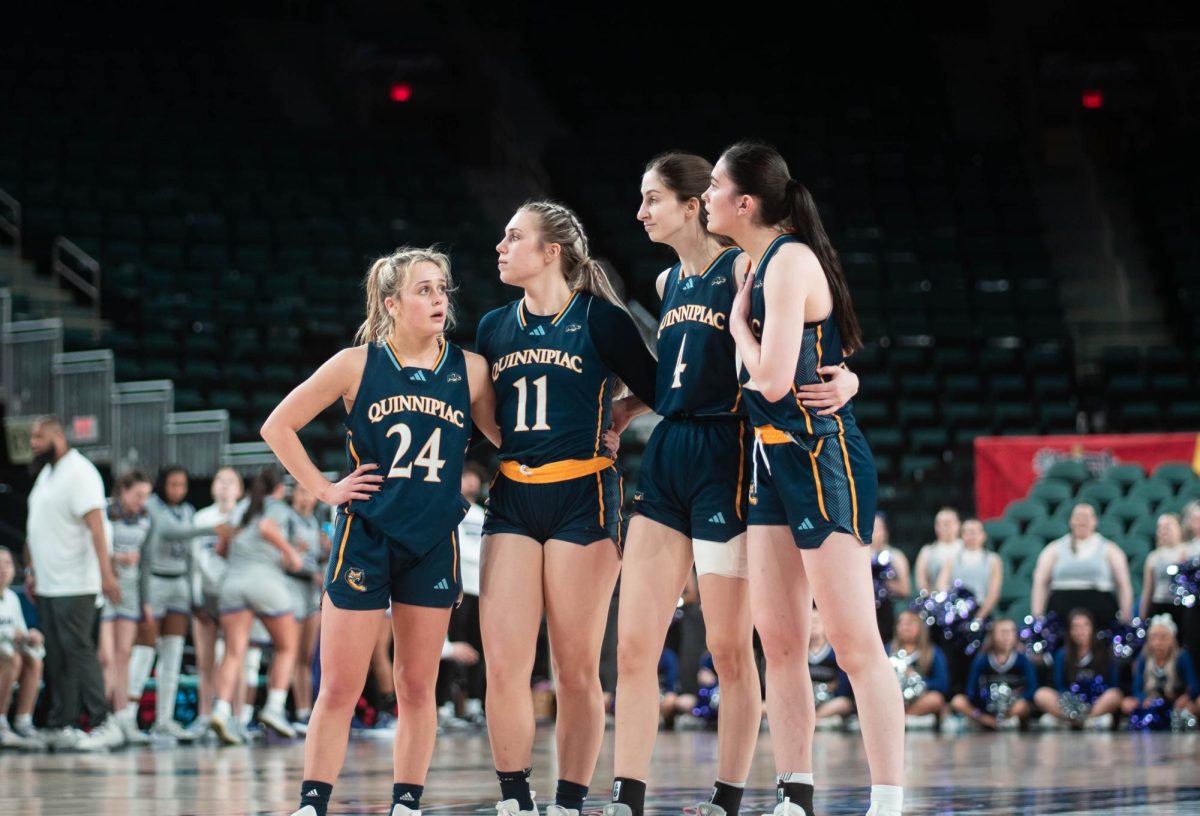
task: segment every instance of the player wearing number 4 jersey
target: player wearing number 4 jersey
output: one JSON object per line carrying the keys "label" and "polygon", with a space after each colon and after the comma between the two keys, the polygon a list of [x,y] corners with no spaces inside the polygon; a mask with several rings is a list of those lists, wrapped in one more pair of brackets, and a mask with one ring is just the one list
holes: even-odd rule
{"label": "player wearing number 4 jersey", "polygon": [[536,202],[524,205],[511,219],[497,248],[501,281],[524,288],[524,298],[486,315],[479,327],[478,347],[490,365],[502,431],[501,468],[490,493],[482,554],[481,623],[487,662],[489,735],[501,788],[500,814],[536,813],[528,781],[534,731],[529,682],[543,610],[547,620],[557,695],[558,789],[548,814],[579,813],[594,770],[604,732],[604,709],[599,677],[599,655],[608,609],[619,567],[621,484],[605,438],[619,378],[646,404],[653,401],[654,358],[640,340],[631,317],[621,308],[603,270],[589,255],[586,236],[575,214],[559,204]]}
{"label": "player wearing number 4 jersey", "polygon": [[[394,668],[398,703],[391,816],[417,813],[437,730],[434,687],[451,608],[459,598],[461,577],[455,531],[467,508],[460,494],[461,474],[473,422],[494,443],[499,443],[492,388],[484,359],[449,343],[444,333],[451,321],[449,258],[434,250],[404,248],[375,262],[367,276],[367,317],[357,337],[363,344],[339,352],[285,398],[264,424],[261,434],[293,476],[323,502],[339,507],[321,624],[322,685],[307,730],[299,816],[325,816],[333,784],[344,762],[350,719],[367,675],[377,630],[389,604],[397,649]],[[325,479],[305,452],[296,433],[339,397],[346,410],[347,452],[352,472],[334,485]]]}
{"label": "player wearing number 4 jersey", "polygon": [[[623,564],[618,644],[618,677],[613,802],[605,807],[606,816],[641,816],[658,718],[657,666],[662,644],[682,590],[694,563],[702,596],[707,645],[722,683],[716,777],[711,798],[697,809],[705,816],[737,815],[755,747],[761,716],[761,694],[753,651],[745,540],[751,442],[736,374],[734,341],[728,330],[728,316],[746,260],[741,251],[707,232],[707,212],[700,198],[708,184],[712,165],[700,156],[672,152],[651,160],[642,177],[642,203],[637,215],[652,242],[668,244],[680,260],[658,277],[658,291],[663,300],[658,335],[656,411],[663,416],[645,450]],[[841,403],[857,388],[857,378],[840,369],[831,382],[809,396]],[[617,429],[634,412],[617,405]]]}

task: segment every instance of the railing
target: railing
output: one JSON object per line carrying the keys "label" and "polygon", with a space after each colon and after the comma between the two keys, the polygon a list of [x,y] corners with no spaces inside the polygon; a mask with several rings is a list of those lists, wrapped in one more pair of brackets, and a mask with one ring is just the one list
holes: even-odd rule
{"label": "railing", "polygon": [[18,201],[2,189],[0,189],[0,233],[8,236],[16,253],[19,254],[21,249],[21,238],[22,208]]}
{"label": "railing", "polygon": [[55,277],[65,280],[82,293],[88,299],[97,319],[100,318],[101,267],[99,263],[87,253],[65,237],[60,236],[55,238],[52,247],[52,270]]}

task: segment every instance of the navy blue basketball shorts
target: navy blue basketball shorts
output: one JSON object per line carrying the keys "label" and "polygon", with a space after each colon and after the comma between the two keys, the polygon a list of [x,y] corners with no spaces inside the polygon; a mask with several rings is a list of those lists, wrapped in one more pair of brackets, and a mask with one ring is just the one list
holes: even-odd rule
{"label": "navy blue basketball shorts", "polygon": [[619,547],[621,543],[621,507],[623,500],[622,478],[615,467],[608,467],[598,472],[550,483],[528,483],[515,480],[499,472],[490,488],[483,535],[507,533],[529,537],[541,543],[554,539],[580,545],[586,545],[607,538]]}

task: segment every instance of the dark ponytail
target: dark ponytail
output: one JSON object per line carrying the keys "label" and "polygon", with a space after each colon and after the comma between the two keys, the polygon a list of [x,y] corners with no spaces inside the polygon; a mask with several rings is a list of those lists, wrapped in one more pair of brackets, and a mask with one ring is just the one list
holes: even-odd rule
{"label": "dark ponytail", "polygon": [[239,528],[245,528],[254,519],[262,514],[264,510],[266,497],[273,493],[282,481],[281,473],[275,466],[267,466],[252,478],[248,492],[249,503],[241,519]]}
{"label": "dark ponytail", "polygon": [[817,257],[829,285],[844,352],[848,356],[863,347],[862,333],[853,305],[847,281],[837,252],[833,247],[823,225],[815,202],[807,188],[793,178],[783,158],[774,148],[762,143],[742,141],[728,147],[722,156],[728,174],[738,192],[758,198],[762,223],[766,226],[779,226],[805,242]]}

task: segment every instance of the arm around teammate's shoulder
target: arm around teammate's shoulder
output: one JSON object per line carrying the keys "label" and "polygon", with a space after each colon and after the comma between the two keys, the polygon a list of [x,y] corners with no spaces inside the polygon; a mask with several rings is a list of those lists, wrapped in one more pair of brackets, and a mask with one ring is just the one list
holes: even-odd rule
{"label": "arm around teammate's shoulder", "polygon": [[383,477],[370,474],[378,465],[371,463],[362,465],[340,482],[332,483],[325,478],[307,454],[297,433],[340,397],[348,411],[352,408],[366,364],[367,346],[361,345],[340,351],[322,365],[307,379],[291,391],[272,412],[260,429],[260,434],[291,475],[313,493],[320,501],[335,506],[351,500],[364,501],[378,490]]}

